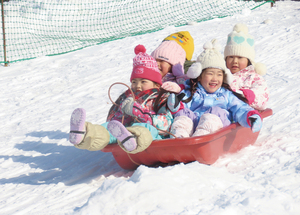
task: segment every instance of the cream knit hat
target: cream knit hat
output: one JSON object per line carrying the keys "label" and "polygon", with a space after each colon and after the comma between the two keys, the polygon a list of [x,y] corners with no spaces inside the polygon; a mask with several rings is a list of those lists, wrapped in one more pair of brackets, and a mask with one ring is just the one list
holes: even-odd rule
{"label": "cream knit hat", "polygon": [[200,76],[203,70],[207,68],[215,68],[220,69],[225,72],[224,82],[228,84],[230,84],[233,80],[233,78],[231,72],[227,69],[223,55],[221,55],[220,51],[221,47],[218,42],[217,39],[214,39],[210,42],[206,42],[203,47],[204,51],[198,56],[197,61],[193,64],[192,65],[187,72],[187,76],[192,79],[194,79]]}
{"label": "cream knit hat", "polygon": [[267,70],[265,65],[261,63],[255,63],[254,59],[255,59],[254,38],[249,34],[248,33],[248,27],[244,24],[239,23],[235,25],[232,32],[228,35],[227,44],[225,47],[224,54],[225,60],[227,56],[239,56],[243,57],[248,58],[251,63],[254,67],[256,72],[257,73],[261,75],[265,75]]}

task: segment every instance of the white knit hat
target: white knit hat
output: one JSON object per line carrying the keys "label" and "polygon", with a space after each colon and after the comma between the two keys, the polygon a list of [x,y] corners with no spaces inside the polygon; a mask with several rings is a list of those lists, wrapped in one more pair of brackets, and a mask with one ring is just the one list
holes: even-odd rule
{"label": "white knit hat", "polygon": [[215,68],[220,69],[225,72],[225,76],[224,81],[225,83],[230,84],[233,80],[233,78],[231,72],[227,69],[225,61],[222,54],[219,51],[221,48],[217,40],[218,39],[214,39],[210,42],[207,42],[203,45],[204,51],[198,56],[197,61],[193,64],[191,66],[188,70],[187,72],[187,76],[192,79],[194,79],[200,76],[203,70],[207,68]]}
{"label": "white knit hat", "polygon": [[239,56],[244,57],[249,59],[251,63],[254,67],[256,72],[257,73],[261,75],[265,75],[267,70],[265,65],[261,63],[255,63],[254,59],[255,59],[254,38],[249,34],[248,33],[248,27],[244,24],[239,23],[235,25],[232,32],[228,35],[227,44],[225,47],[224,54],[225,60],[227,56]]}

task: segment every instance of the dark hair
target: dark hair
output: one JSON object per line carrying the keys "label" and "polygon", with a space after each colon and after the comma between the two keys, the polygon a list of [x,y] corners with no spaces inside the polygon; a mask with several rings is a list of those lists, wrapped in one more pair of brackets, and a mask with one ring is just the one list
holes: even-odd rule
{"label": "dark hair", "polygon": [[248,104],[248,102],[247,98],[246,98],[240,94],[235,92],[235,91],[232,90],[230,86],[226,83],[223,82],[222,87],[223,87],[228,90],[232,92],[237,98],[244,102]]}
{"label": "dark hair", "polygon": [[[191,101],[195,92],[196,92],[197,86],[198,78],[194,79],[190,79],[190,86],[191,96],[188,98],[182,101],[185,103],[187,103]],[[230,86],[226,83],[225,83],[223,78],[223,82],[221,86],[222,87],[230,91],[239,99],[244,102],[248,104],[248,100],[240,94],[237,93],[232,90]],[[223,70],[223,77],[225,77],[225,73]],[[204,69],[199,77],[203,74]]]}
{"label": "dark hair", "polygon": [[197,78],[195,79],[190,79],[190,86],[191,96],[188,98],[184,100],[181,100],[185,103],[186,103],[190,102],[195,92],[196,92],[197,84],[198,80],[197,82]]}
{"label": "dark hair", "polygon": [[155,113],[159,113],[158,112],[160,109],[161,108],[165,105],[166,105],[167,101],[166,97],[163,97],[163,95],[166,95],[164,94],[170,92],[160,87],[159,89],[159,93],[155,100],[153,108],[155,112]]}
{"label": "dark hair", "polygon": [[248,66],[252,65],[251,61],[247,58],[248,59],[248,63],[247,66]]}

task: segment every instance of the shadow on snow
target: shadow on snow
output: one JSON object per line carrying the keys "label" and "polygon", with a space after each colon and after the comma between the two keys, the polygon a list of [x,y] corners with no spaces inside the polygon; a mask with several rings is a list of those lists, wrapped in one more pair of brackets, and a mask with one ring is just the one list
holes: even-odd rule
{"label": "shadow on snow", "polygon": [[[112,175],[116,177],[126,176],[130,176],[131,172],[122,169],[115,161],[111,153],[106,153],[99,151],[91,152],[93,151],[81,150],[76,148],[70,144],[66,146],[55,143],[58,141],[53,141],[54,143],[44,143],[40,141],[24,141],[23,143],[14,145],[16,146],[14,147],[25,152],[21,155],[5,156],[0,156],[0,159],[12,159],[14,163],[23,163],[29,165],[30,167],[29,173],[24,174],[16,177],[0,179],[0,184],[12,183],[19,184],[25,184],[38,185],[63,183],[68,186],[83,183],[89,183],[93,180],[98,180],[103,177],[107,177]],[[48,141],[68,138],[68,133],[57,131],[40,131],[38,132],[32,132],[26,135],[28,136],[37,137],[49,137]],[[25,155],[34,150],[39,155]]]}

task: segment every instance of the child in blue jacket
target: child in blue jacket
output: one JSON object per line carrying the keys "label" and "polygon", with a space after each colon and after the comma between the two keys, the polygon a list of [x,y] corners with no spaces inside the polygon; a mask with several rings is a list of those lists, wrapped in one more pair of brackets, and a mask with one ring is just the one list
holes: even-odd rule
{"label": "child in blue jacket", "polygon": [[171,132],[177,137],[185,137],[205,135],[216,131],[228,125],[232,122],[237,122],[243,126],[249,128],[251,127],[253,132],[256,132],[260,130],[262,125],[262,120],[259,112],[248,105],[246,98],[232,91],[229,85],[232,80],[232,75],[226,67],[225,60],[219,51],[220,47],[215,39],[204,44],[204,50],[197,59],[197,62],[192,65],[188,70],[187,75],[190,79],[186,81],[184,90],[182,91],[185,95],[183,102],[185,108],[176,113],[171,129]]}

